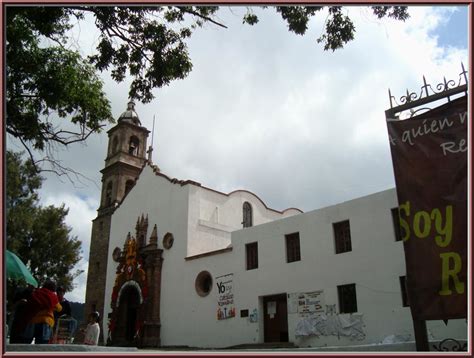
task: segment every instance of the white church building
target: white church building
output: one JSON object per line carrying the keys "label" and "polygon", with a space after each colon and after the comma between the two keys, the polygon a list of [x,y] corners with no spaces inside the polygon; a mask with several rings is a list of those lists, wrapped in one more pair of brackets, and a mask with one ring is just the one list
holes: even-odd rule
{"label": "white church building", "polygon": [[[257,195],[245,190],[223,193],[190,180],[179,180],[168,176],[148,159],[145,151],[148,132],[141,125],[132,103],[109,133],[110,143],[103,175],[103,191],[99,213],[93,225],[89,277],[85,309],[101,310],[104,343],[114,345],[163,346],[184,346],[206,348],[217,348],[276,342],[288,343],[300,347],[320,347],[377,344],[391,339],[414,341],[413,325],[404,287],[406,274],[403,247],[396,225],[398,218],[396,191],[392,189],[306,213],[294,208],[279,211],[268,207]],[[427,321],[429,339],[436,340],[448,338],[467,339],[467,320],[452,320],[446,325],[441,321]]]}

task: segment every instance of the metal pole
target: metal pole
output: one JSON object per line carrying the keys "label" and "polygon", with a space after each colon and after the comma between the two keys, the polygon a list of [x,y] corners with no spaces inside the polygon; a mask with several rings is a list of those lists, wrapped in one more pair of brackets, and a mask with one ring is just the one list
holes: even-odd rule
{"label": "metal pole", "polygon": [[416,350],[419,351],[429,351],[429,345],[426,325],[426,321],[424,320],[419,320],[415,319],[412,315],[413,321],[414,330],[415,338]]}

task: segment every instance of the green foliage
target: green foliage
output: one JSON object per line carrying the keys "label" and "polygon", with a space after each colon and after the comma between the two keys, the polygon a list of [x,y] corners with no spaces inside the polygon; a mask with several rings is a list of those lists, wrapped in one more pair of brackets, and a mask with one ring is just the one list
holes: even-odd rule
{"label": "green foliage", "polygon": [[[213,21],[209,16],[213,15],[218,9],[217,7],[195,7],[191,6],[169,7],[84,7],[80,10],[93,13],[96,19],[96,24],[101,33],[96,55],[90,56],[90,60],[99,71],[111,69],[112,78],[119,82],[123,80],[128,72],[133,78],[128,97],[140,100],[145,103],[150,102],[154,97],[151,90],[168,85],[171,81],[185,78],[193,68],[185,41],[196,27],[202,26],[205,21]],[[188,26],[171,26],[185,21],[185,16],[191,16],[195,20],[190,22]]]}
{"label": "green foliage", "polygon": [[[65,145],[85,139],[92,132],[99,132],[104,122],[111,121],[110,105],[102,89],[102,83],[95,72],[95,69],[76,52],[64,48],[61,44],[67,42],[66,31],[71,27],[68,23],[71,13],[68,9],[53,7],[33,7],[29,8],[9,7],[7,11],[7,44],[6,48],[7,98],[7,114],[6,129],[8,133],[32,145],[35,149],[44,150],[46,145],[52,141]],[[58,129],[58,124],[51,119],[51,115],[67,119],[78,127],[75,132]],[[50,39],[55,46],[40,47],[40,40]]]}
{"label": "green foliage", "polygon": [[243,16],[243,21],[244,25],[246,23],[250,25],[253,25],[259,22],[257,15],[256,15],[253,13],[248,13]]}
{"label": "green foliage", "polygon": [[71,316],[76,319],[79,324],[83,323],[87,323],[87,317],[85,317],[85,305],[84,303],[72,302],[70,300],[71,312]]}
{"label": "green foliage", "polygon": [[[105,123],[112,122],[110,105],[104,94],[101,81],[95,72],[108,70],[115,81],[122,82],[129,74],[132,78],[128,97],[147,103],[154,99],[153,90],[169,85],[172,81],[185,78],[193,68],[186,42],[195,30],[205,24],[212,24],[226,28],[217,18],[218,6],[80,6],[68,5],[64,7],[42,6],[18,7],[6,7],[6,68],[7,82],[6,129],[9,134],[21,140],[33,159],[31,148],[43,151],[53,144],[68,145],[75,142],[86,140],[90,134],[98,132]],[[355,27],[349,16],[343,15],[341,6],[329,6],[323,33],[316,41],[324,45],[324,49],[335,51],[354,39]],[[78,52],[64,47],[68,44],[67,31],[72,27],[71,19],[82,20],[86,13],[92,14],[100,35],[95,53],[88,58],[83,58]],[[323,6],[280,6],[273,7],[287,24],[289,31],[302,35],[306,33],[310,19],[322,10]],[[402,6],[373,6],[372,11],[378,19],[386,17],[404,21],[408,18],[407,8]],[[248,8],[242,22],[254,26],[259,20],[252,8]],[[76,125],[77,131],[65,130],[67,122]]]}
{"label": "green foliage", "polygon": [[9,240],[12,235],[19,237],[28,237],[28,228],[33,225],[34,217],[31,213],[31,209],[35,207],[38,200],[38,196],[36,192],[40,187],[43,179],[38,175],[30,160],[22,163],[20,154],[7,151],[6,156],[6,170],[7,174],[6,187],[6,221],[7,243],[7,248],[13,252],[18,254],[21,244],[18,240]]}
{"label": "green foliage", "polygon": [[68,210],[63,205],[59,207],[49,206],[43,207],[38,204],[38,196],[36,191],[41,187],[42,178],[36,173],[30,160],[22,161],[21,154],[7,151],[6,206],[6,245],[8,249],[15,253],[27,263],[33,275],[40,283],[49,278],[71,290],[73,279],[83,271],[70,272],[80,259],[80,241],[70,235],[71,229],[64,223]]}
{"label": "green foliage", "polygon": [[[97,51],[90,59],[99,71],[111,69],[112,77],[119,82],[123,80],[128,72],[133,78],[129,93],[130,98],[137,99],[145,103],[151,101],[154,97],[152,93],[153,89],[168,85],[173,80],[185,78],[192,69],[192,64],[185,41],[195,29],[206,23],[212,23],[223,27],[227,27],[216,20],[219,7],[207,6],[102,7],[88,6],[75,9],[93,13],[96,20],[96,24],[101,33]],[[354,38],[355,27],[350,18],[343,15],[341,7],[331,5],[323,34],[317,41],[324,44],[324,50],[341,48]],[[306,33],[310,19],[324,8],[321,6],[277,6],[276,10],[287,24],[289,31],[302,35]],[[379,6],[372,9],[377,18],[389,17],[400,20],[408,18],[407,8],[400,6]],[[249,7],[243,18],[243,23],[251,25],[258,23],[258,17]]]}
{"label": "green foliage", "polygon": [[275,9],[281,14],[281,15],[284,20],[288,23],[288,27],[290,31],[294,32],[300,35],[304,35],[307,29],[307,25],[311,17],[315,15],[316,12],[320,11],[324,7],[318,6],[286,6],[282,7],[280,6]]}
{"label": "green foliage", "polygon": [[329,8],[329,13],[330,15],[326,23],[326,33],[317,39],[318,43],[324,43],[324,49],[327,50],[331,49],[333,51],[337,49],[341,48],[348,42],[354,39],[355,27],[350,18],[342,14],[341,7],[335,7],[337,6]]}
{"label": "green foliage", "polygon": [[373,13],[380,19],[386,16],[397,20],[401,20],[404,21],[409,18],[409,15],[405,6],[372,6]]}

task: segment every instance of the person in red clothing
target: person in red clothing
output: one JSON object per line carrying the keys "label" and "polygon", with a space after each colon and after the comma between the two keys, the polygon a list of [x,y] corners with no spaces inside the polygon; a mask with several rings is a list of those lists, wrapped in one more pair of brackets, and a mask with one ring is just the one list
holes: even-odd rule
{"label": "person in red clothing", "polygon": [[45,344],[49,342],[52,334],[52,328],[54,325],[54,311],[61,311],[62,308],[55,291],[56,287],[55,283],[49,280],[44,283],[42,287],[33,291],[29,301],[30,310],[32,317],[25,330],[25,336],[30,343],[34,336],[35,340],[35,344]]}

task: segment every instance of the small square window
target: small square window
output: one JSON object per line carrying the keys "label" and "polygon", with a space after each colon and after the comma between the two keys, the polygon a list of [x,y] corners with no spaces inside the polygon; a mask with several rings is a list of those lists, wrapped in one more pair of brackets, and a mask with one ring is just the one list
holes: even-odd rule
{"label": "small square window", "polygon": [[249,310],[247,309],[243,309],[245,310],[241,310],[240,313],[240,317],[248,317],[249,315]]}
{"label": "small square window", "polygon": [[258,268],[258,243],[256,242],[254,243],[246,244],[246,269],[249,270]]}
{"label": "small square window", "polygon": [[357,312],[356,288],[355,284],[349,284],[337,286],[338,292],[339,305],[339,309],[340,313],[352,313]]}
{"label": "small square window", "polygon": [[300,249],[300,243],[299,232],[291,234],[285,235],[286,243],[286,249],[287,261],[288,263],[292,262],[299,261],[301,260]]}
{"label": "small square window", "polygon": [[351,239],[349,219],[341,222],[335,223],[333,225],[335,240],[336,255],[337,254],[352,251],[351,243]]}
{"label": "small square window", "polygon": [[406,281],[406,276],[400,276],[399,278],[401,291],[402,299],[402,303],[403,307],[409,307],[409,303],[408,299]]}
{"label": "small square window", "polygon": [[391,211],[393,224],[395,236],[395,241],[400,241],[402,240],[399,215],[399,211],[398,207],[396,208],[392,208]]}

